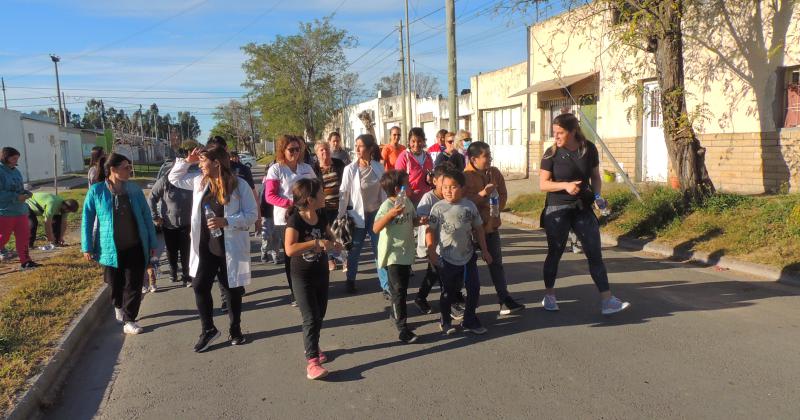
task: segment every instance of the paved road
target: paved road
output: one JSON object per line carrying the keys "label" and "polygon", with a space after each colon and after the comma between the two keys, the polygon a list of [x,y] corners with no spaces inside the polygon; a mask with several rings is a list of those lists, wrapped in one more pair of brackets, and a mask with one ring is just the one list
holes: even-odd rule
{"label": "paved road", "polygon": [[[611,250],[604,253],[616,294],[633,302],[632,310],[607,319],[599,314],[598,298],[582,256],[566,254],[558,282],[561,312],[546,314],[538,303],[542,295],[541,268],[546,246],[541,233],[507,228],[503,231],[505,265],[513,295],[530,307],[517,316],[499,317],[486,267],[481,265],[482,293],[479,316],[490,331],[484,337],[439,335],[435,315],[421,315],[412,308],[410,321],[421,338],[419,344],[399,345],[370,265],[364,265],[358,280],[362,294],[352,297],[345,294],[342,272],[335,273],[321,344],[333,360],[327,364],[332,373],[323,383],[305,379],[299,312],[287,304],[287,289],[281,267],[255,264],[256,277],[245,298],[243,326],[251,342],[238,348],[219,342],[203,355],[191,351],[200,329],[191,289],[167,287],[145,298],[140,315],[144,335],[123,338],[109,308],[108,318],[69,378],[60,402],[46,416],[51,419],[348,418],[797,418],[800,408],[797,392],[800,375],[800,289],[749,279],[735,274]],[[217,316],[218,327],[226,327],[226,318]],[[418,263],[415,289],[424,267]]]}

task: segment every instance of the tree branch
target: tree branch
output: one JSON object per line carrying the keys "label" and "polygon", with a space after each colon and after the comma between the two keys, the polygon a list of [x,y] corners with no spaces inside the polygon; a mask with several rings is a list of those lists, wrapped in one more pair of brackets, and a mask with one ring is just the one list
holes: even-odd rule
{"label": "tree branch", "polygon": [[713,46],[702,39],[686,32],[685,36],[690,39],[698,43],[702,46],[716,55],[723,63],[727,67],[744,81],[752,85],[753,83],[753,78],[745,73],[734,64],[724,53],[714,46]]}

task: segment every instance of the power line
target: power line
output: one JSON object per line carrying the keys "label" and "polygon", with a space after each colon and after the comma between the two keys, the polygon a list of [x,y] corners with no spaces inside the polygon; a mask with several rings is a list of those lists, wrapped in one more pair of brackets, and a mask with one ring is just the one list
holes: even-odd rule
{"label": "power line", "polygon": [[349,63],[348,67],[351,67],[357,62],[368,54],[376,48],[397,31],[397,30],[398,29],[394,28],[382,38],[379,42],[374,45],[368,50],[360,56],[351,62]]}
{"label": "power line", "polygon": [[[162,89],[160,90],[147,90],[143,92],[163,93],[190,93],[207,94],[232,94],[240,93],[244,95],[247,91],[204,91],[182,90],[172,90]],[[118,89],[96,88],[68,88],[61,90],[68,91],[86,91],[109,92],[122,92],[135,93],[142,92],[142,90],[128,89]],[[7,88],[40,90],[51,90],[53,87],[39,87],[17,86],[12,86],[6,85]]]}

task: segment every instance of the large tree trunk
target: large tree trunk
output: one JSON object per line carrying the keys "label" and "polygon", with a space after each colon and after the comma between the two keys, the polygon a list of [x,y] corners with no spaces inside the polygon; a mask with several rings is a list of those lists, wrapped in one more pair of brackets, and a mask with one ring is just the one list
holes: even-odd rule
{"label": "large tree trunk", "polygon": [[693,129],[687,112],[685,92],[683,55],[683,41],[681,29],[681,15],[683,8],[681,0],[667,0],[662,3],[662,22],[667,28],[658,38],[655,54],[658,81],[661,89],[661,104],[663,115],[663,125],[665,140],[674,170],[680,181],[681,188],[686,199],[693,200],[700,199],[716,191],[708,175],[705,164],[705,149],[701,145]]}

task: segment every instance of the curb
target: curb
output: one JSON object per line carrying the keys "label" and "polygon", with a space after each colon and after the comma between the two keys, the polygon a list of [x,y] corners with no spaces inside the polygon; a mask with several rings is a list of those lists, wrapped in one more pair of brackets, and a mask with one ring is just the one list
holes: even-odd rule
{"label": "curb", "polygon": [[[711,253],[699,251],[690,251],[678,249],[665,244],[615,236],[601,232],[601,240],[603,244],[633,251],[642,251],[659,255],[668,258],[674,258],[732,270],[794,286],[800,286],[800,275],[787,273],[783,273],[780,269],[760,264],[741,261],[727,256],[716,256]],[[519,216],[508,213],[501,213],[501,219],[505,222],[521,225],[535,229],[540,229],[538,220]]]}
{"label": "curb", "polygon": [[7,420],[18,420],[34,418],[38,415],[41,407],[52,403],[57,390],[59,389],[76,360],[75,356],[85,345],[91,332],[107,314],[108,305],[110,297],[110,288],[104,283],[101,288],[75,319],[70,324],[65,333],[58,342],[54,354],[46,363],[40,373],[27,381],[28,389],[15,401],[12,409],[7,414]]}

